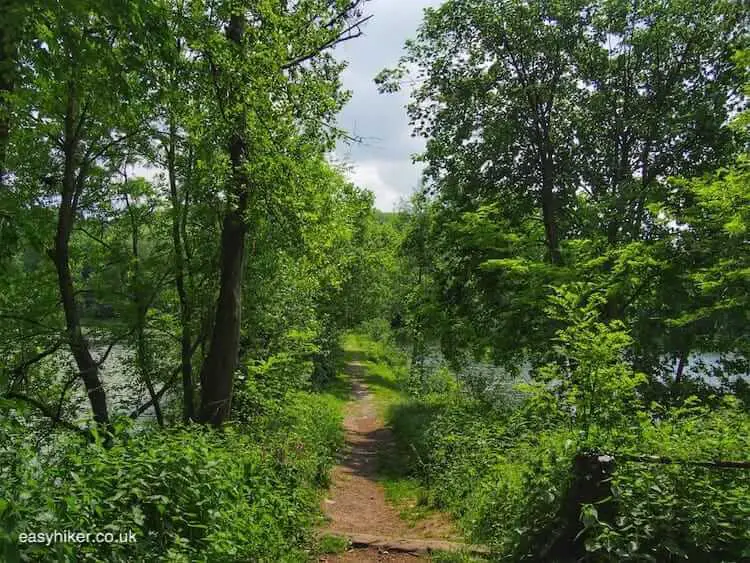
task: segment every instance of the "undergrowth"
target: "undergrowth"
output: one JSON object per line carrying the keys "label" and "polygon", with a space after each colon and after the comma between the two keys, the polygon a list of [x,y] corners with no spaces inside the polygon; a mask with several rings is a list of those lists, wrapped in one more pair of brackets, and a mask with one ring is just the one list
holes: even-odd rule
{"label": "undergrowth", "polygon": [[[0,455],[5,470],[0,481],[0,559],[4,561],[98,561],[116,562],[149,561],[231,563],[239,561],[307,561],[312,545],[311,529],[318,514],[319,489],[327,484],[329,470],[342,443],[341,419],[342,389],[335,389],[333,393],[292,392],[272,415],[254,419],[251,424],[234,424],[218,430],[195,426],[137,432],[133,427],[121,428],[111,444],[87,443],[72,437],[59,438],[47,454],[37,452],[35,445],[13,440],[13,436],[3,436],[3,444],[12,444],[15,449],[1,448]],[[85,532],[135,532],[136,543],[57,543],[50,545],[17,542],[20,533],[71,530]]]}
{"label": "undergrowth", "polygon": [[[348,341],[366,356],[368,369],[382,376],[388,374],[388,384],[380,387],[375,379],[374,392],[381,397],[389,424],[394,430],[402,464],[386,481],[386,489],[393,498],[408,497],[419,499],[423,505],[450,511],[469,540],[489,546],[498,561],[540,560],[565,524],[562,508],[572,477],[572,460],[577,453],[589,450],[666,456],[679,459],[747,459],[750,422],[737,400],[729,398],[720,409],[704,407],[695,399],[675,408],[650,410],[631,407],[622,416],[591,410],[586,423],[574,418],[540,387],[531,388],[522,406],[488,404],[455,384],[451,392],[392,395],[410,387],[407,361],[390,340],[357,335]],[[713,470],[672,465],[639,464],[623,462],[619,463],[611,485],[618,514],[613,522],[600,521],[596,506],[584,506],[580,516],[585,530],[585,552],[566,560],[615,561],[744,561],[750,559],[750,477],[747,471]],[[608,369],[623,370],[620,364],[597,363],[597,356],[587,357],[577,352],[600,377],[607,378]],[[595,344],[607,336],[592,337]],[[608,399],[599,397],[597,407]]]}

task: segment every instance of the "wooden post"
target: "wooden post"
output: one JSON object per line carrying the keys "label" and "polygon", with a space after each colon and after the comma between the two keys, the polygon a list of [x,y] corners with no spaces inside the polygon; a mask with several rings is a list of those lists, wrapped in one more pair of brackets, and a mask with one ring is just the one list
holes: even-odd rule
{"label": "wooden post", "polygon": [[540,554],[541,561],[577,561],[586,555],[585,546],[586,535],[581,518],[581,507],[585,504],[596,504],[599,521],[613,522],[615,514],[615,503],[611,500],[604,502],[611,494],[610,482],[615,468],[615,461],[613,456],[587,453],[577,455],[572,463],[573,478],[557,519],[560,526],[550,534],[554,538]]}

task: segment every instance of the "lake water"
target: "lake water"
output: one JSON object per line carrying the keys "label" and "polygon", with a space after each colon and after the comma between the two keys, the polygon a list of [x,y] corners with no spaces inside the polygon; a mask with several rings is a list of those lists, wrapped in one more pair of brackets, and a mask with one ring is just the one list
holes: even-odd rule
{"label": "lake water", "polygon": [[[134,366],[134,351],[123,345],[116,344],[112,348],[105,362],[100,369],[100,378],[105,391],[110,415],[129,415],[134,409],[148,401],[149,397],[145,384],[136,377]],[[67,396],[67,404],[74,404],[70,415],[75,418],[90,418],[90,406],[84,386],[80,380],[71,386]],[[76,370],[72,355],[69,350],[64,349],[46,361],[47,368],[57,372],[59,381],[63,382],[74,374]],[[102,357],[108,346],[91,343],[91,352],[96,360]],[[140,415],[139,420],[145,422],[155,420],[153,406]],[[162,398],[162,407],[174,399],[174,393],[167,392]],[[161,388],[161,384],[154,382],[157,390]]]}
{"label": "lake water", "polygon": [[[456,378],[475,393],[492,402],[512,400],[518,400],[524,395],[515,388],[519,383],[528,382],[531,378],[531,367],[528,363],[521,366],[518,375],[510,373],[502,367],[486,362],[470,361],[456,373]],[[702,381],[717,388],[723,385],[723,380],[711,374],[713,370],[721,366],[721,355],[714,353],[698,353],[690,355],[683,372],[683,378]],[[442,368],[447,368],[447,362],[438,348],[431,348],[423,360],[424,369],[428,375]],[[665,357],[662,362],[664,376],[662,380],[673,380],[676,374],[677,362]],[[749,374],[731,376],[728,380],[733,381],[741,377],[750,382]]]}
{"label": "lake water", "polygon": [[[123,345],[115,345],[99,372],[107,397],[110,414],[126,415],[148,400],[148,393],[144,384],[136,379],[133,365],[134,351]],[[521,400],[523,394],[516,389],[517,384],[530,380],[530,365],[522,365],[518,375],[513,375],[503,368],[490,363],[470,361],[455,376],[475,393],[492,402]],[[721,386],[722,380],[709,374],[711,367],[720,365],[721,357],[717,354],[704,353],[690,355],[683,374],[687,378],[703,380],[710,385]],[[90,408],[83,385],[76,381],[67,396],[75,403],[74,415],[83,418],[90,416]],[[442,368],[447,368],[447,363],[437,347],[430,349],[423,362],[425,373],[429,375]],[[66,350],[62,350],[52,361],[62,380],[75,370],[71,354]],[[677,368],[676,363],[665,358],[663,365],[667,377],[673,378]],[[151,407],[139,417],[142,422],[154,421],[155,415]],[[100,358],[107,346],[92,344],[92,352],[95,358]],[[178,388],[164,395],[162,406],[177,398]],[[743,377],[748,381],[748,375],[735,377]],[[156,384],[157,390],[162,385]]]}

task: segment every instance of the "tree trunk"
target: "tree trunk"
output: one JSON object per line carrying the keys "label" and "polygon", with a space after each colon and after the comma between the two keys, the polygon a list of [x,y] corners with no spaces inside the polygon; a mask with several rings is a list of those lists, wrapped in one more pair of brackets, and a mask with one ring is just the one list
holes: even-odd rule
{"label": "tree trunk", "polygon": [[537,535],[537,540],[543,547],[536,555],[537,561],[576,562],[586,560],[586,539],[590,534],[581,519],[583,505],[595,505],[599,520],[606,524],[612,524],[615,520],[617,509],[616,501],[612,494],[611,482],[616,468],[615,459],[609,455],[586,454],[578,454],[574,459],[572,470],[572,479],[558,511],[557,518]]}
{"label": "tree trunk", "polygon": [[138,307],[137,329],[136,333],[137,341],[137,347],[136,360],[150,398],[158,425],[164,427],[164,422],[163,415],[160,404],[160,399],[156,391],[151,378],[151,363],[148,358],[148,354],[145,331],[147,308],[143,307],[139,302]]}
{"label": "tree trunk", "polygon": [[157,422],[160,426],[164,426],[163,416],[159,400],[151,379],[152,365],[148,353],[145,329],[149,305],[144,294],[140,271],[139,238],[139,225],[127,194],[125,192],[125,200],[131,223],[132,252],[134,261],[134,296],[136,308],[136,364],[149,394]]}
{"label": "tree trunk", "polygon": [[82,333],[70,268],[65,229],[66,220],[62,218],[62,209],[58,223],[58,234],[56,239],[53,259],[58,273],[58,281],[61,298],[66,320],[66,329],[71,351],[75,360],[88,395],[95,421],[101,424],[109,423],[105,392],[99,378],[99,366],[94,360],[89,350],[87,341]]}
{"label": "tree trunk", "polygon": [[167,149],[167,159],[171,201],[173,210],[172,219],[172,232],[175,260],[175,282],[180,304],[181,342],[181,362],[183,397],[183,421],[188,422],[194,418],[194,393],[192,375],[192,353],[191,312],[185,285],[185,266],[183,242],[183,230],[181,224],[187,211],[187,206],[181,206],[177,188],[176,171],[176,126],[172,118],[170,125],[170,134],[169,145]]}
{"label": "tree trunk", "polygon": [[[8,96],[13,92],[16,69],[16,55],[19,29],[22,29],[24,20],[23,7],[14,5],[10,0],[1,0],[0,5],[0,11],[9,22],[0,24],[0,190],[4,186],[7,169],[7,150],[10,128],[11,105]],[[19,21],[14,21],[14,15]]]}
{"label": "tree trunk", "polygon": [[201,401],[200,422],[221,425],[230,414],[234,372],[237,366],[241,317],[241,289],[243,269],[246,227],[242,215],[235,210],[227,212],[223,224],[221,244],[221,273],[220,288],[211,342],[208,354],[203,364],[200,376],[201,384]]}
{"label": "tree trunk", "polygon": [[675,378],[675,384],[679,385],[682,381],[684,373],[685,368],[689,354],[689,352],[684,351],[679,354],[678,361]]}
{"label": "tree trunk", "polygon": [[51,254],[56,269],[60,297],[65,315],[65,323],[69,345],[88,395],[95,421],[101,424],[109,423],[106,397],[99,376],[99,365],[94,361],[81,328],[81,321],[78,311],[73,284],[73,277],[70,271],[70,255],[69,244],[75,218],[77,197],[83,184],[85,171],[81,169],[76,176],[76,161],[79,150],[79,140],[76,126],[78,107],[75,86],[71,84],[68,91],[67,111],[65,117],[65,156],[60,207],[57,217],[57,232],[55,236],[55,246]]}
{"label": "tree trunk", "polygon": [[541,199],[543,220],[545,229],[546,243],[548,251],[551,264],[559,264],[561,260],[559,245],[559,233],[556,214],[556,203],[554,191],[554,175],[552,153],[549,141],[546,139],[543,147],[540,147],[541,154],[542,176],[542,188]]}
{"label": "tree trunk", "polygon": [[54,248],[51,255],[57,271],[59,290],[66,321],[66,330],[70,348],[88,395],[95,421],[101,424],[107,424],[109,420],[105,393],[99,377],[99,366],[90,353],[87,341],[82,332],[80,319],[69,261],[69,242],[74,222],[78,197],[82,188],[86,170],[80,169],[76,172],[80,140],[79,131],[76,126],[78,108],[77,97],[74,84],[70,84],[69,88],[65,121],[65,155],[61,199]]}
{"label": "tree trunk", "polygon": [[[227,205],[223,221],[221,243],[221,271],[219,295],[214,322],[212,338],[208,354],[203,363],[200,376],[201,384],[201,396],[200,421],[218,426],[226,420],[230,414],[234,372],[238,363],[241,315],[241,292],[247,227],[244,216],[247,206],[249,183],[243,168],[245,147],[242,135],[244,130],[244,115],[236,115],[235,132],[229,140],[229,154],[232,168]],[[240,45],[244,31],[244,15],[232,14],[227,33],[229,40]]]}

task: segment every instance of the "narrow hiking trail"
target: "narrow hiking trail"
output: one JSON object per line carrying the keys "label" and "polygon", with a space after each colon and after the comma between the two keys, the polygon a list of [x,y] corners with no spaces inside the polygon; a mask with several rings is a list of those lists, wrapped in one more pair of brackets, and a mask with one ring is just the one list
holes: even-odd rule
{"label": "narrow hiking trail", "polygon": [[375,399],[367,384],[367,374],[361,361],[357,357],[347,363],[346,371],[351,378],[353,397],[346,407],[344,423],[347,453],[341,464],[333,469],[331,487],[322,507],[329,523],[322,533],[348,538],[354,547],[346,553],[321,557],[320,561],[343,562],[415,561],[430,559],[425,554],[435,551],[454,551],[460,548],[459,537],[446,515],[434,513],[411,525],[400,517],[399,510],[388,503],[383,487],[378,481],[378,471],[382,457],[396,455],[392,433],[379,416]]}

